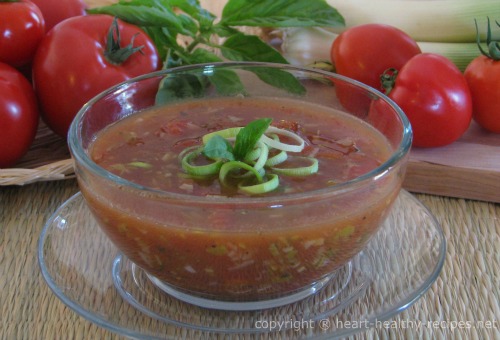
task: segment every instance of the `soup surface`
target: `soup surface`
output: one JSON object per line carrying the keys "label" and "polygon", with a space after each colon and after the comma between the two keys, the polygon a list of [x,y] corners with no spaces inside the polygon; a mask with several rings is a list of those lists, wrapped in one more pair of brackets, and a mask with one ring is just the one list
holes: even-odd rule
{"label": "soup surface", "polygon": [[[333,197],[304,197],[290,203],[275,204],[290,193],[305,192],[335,185],[371,171],[390,156],[390,146],[383,136],[359,119],[315,105],[283,99],[231,98],[187,102],[137,113],[102,131],[90,148],[91,157],[101,166],[119,176],[148,187],[195,197],[210,196],[207,201],[172,199],[153,193],[140,193],[97,176],[80,177],[80,187],[90,207],[104,231],[124,254],[155,277],[180,290],[219,300],[242,301],[274,298],[294,292],[327,276],[359,252],[377,229],[396,197],[402,181],[399,171],[389,171],[380,179],[351,192]],[[259,204],[245,204],[246,197],[237,191],[227,191],[215,179],[200,181],[183,174],[178,155],[187,147],[200,144],[201,137],[207,133],[225,128],[245,125],[249,122],[262,117],[273,118],[273,125],[294,131],[305,139],[306,145],[301,154],[319,159],[319,172],[305,177],[280,176],[280,187],[264,196],[275,200],[272,206],[261,200]],[[219,200],[211,201],[212,195]]]}
{"label": "soup surface", "polygon": [[251,121],[260,118],[273,118],[272,125],[293,131],[304,139],[307,147],[298,155],[315,157],[319,162],[319,171],[312,176],[302,177],[280,176],[280,187],[265,195],[279,195],[318,189],[337,184],[357,177],[377,167],[390,156],[390,149],[384,137],[359,120],[340,114],[333,114],[313,105],[297,101],[292,105],[268,99],[235,99],[196,101],[154,109],[131,116],[102,132],[93,145],[91,153],[94,161],[104,168],[124,178],[147,187],[173,192],[203,196],[208,195],[238,195],[238,191],[232,191],[221,185],[216,177],[202,181],[182,175],[183,171],[178,156],[185,148],[201,143],[201,137],[207,133],[232,127],[245,126]]}

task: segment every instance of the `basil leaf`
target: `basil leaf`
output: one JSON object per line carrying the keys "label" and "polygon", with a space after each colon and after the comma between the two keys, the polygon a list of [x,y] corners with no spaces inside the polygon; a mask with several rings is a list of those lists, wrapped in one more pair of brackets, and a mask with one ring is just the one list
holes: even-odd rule
{"label": "basil leaf", "polygon": [[197,34],[198,28],[195,22],[187,16],[179,17],[174,11],[171,6],[164,2],[160,2],[153,0],[131,0],[133,1],[120,0],[118,3],[102,7],[89,9],[87,12],[93,14],[108,14],[119,18],[127,22],[138,26],[145,27],[151,26],[166,27],[173,34],[181,34],[193,37]]}
{"label": "basil leaf", "polygon": [[247,94],[245,88],[237,74],[233,71],[229,70],[217,70],[209,79],[215,86],[217,89],[217,93],[228,96],[243,95]]}
{"label": "basil leaf", "polygon": [[336,9],[329,6],[325,0],[296,0],[292,1],[288,0],[229,0],[225,6],[222,13],[221,24],[229,26],[249,26],[272,27],[293,27],[328,26],[332,27],[345,25],[345,20]]}
{"label": "basil leaf", "polygon": [[228,38],[221,47],[221,51],[224,57],[236,61],[256,61],[263,62],[288,63],[286,59],[275,49],[261,40],[259,37],[251,35],[246,35],[242,33],[237,33]]}
{"label": "basil leaf", "polygon": [[164,69],[168,69],[176,67],[182,66],[184,62],[176,53],[169,53],[172,51],[168,51],[167,55],[164,58],[163,70]]}
{"label": "basil leaf", "polygon": [[[186,73],[185,74],[167,75],[160,83],[159,89],[156,98],[156,104],[162,104],[170,102],[177,99],[201,97],[206,91],[211,82],[214,86],[219,94],[227,95],[246,94],[245,89],[238,76],[234,71],[228,70],[220,70],[216,69],[214,72],[210,72],[210,65],[206,69],[206,74],[198,75]],[[189,55],[185,56],[188,60],[190,64],[196,64],[218,62],[222,61],[222,59],[210,51],[200,48],[198,48]],[[179,60],[168,57],[169,66],[176,66]]]}
{"label": "basil leaf", "polygon": [[[269,62],[288,64],[287,60],[278,52],[259,38],[255,36],[244,35],[242,32],[227,39],[221,48],[222,53],[227,59],[238,61],[246,61]],[[291,74],[285,71],[270,68],[262,69],[253,68],[249,67],[248,70],[256,74],[264,82],[275,87],[283,89],[288,92],[301,95],[305,93],[305,89],[301,83]]]}
{"label": "basil leaf", "polygon": [[221,62],[222,60],[221,58],[214,53],[206,49],[202,48],[197,48],[191,52],[191,54],[186,56],[191,64],[209,63],[216,62]]}
{"label": "basil leaf", "polygon": [[258,119],[251,122],[239,131],[236,137],[234,146],[233,153],[235,160],[239,160],[242,161],[249,152],[251,152],[260,138],[269,126],[272,121],[272,118],[265,118],[261,119]]}
{"label": "basil leaf", "polygon": [[209,139],[203,150],[203,154],[207,157],[214,160],[223,159],[231,161],[235,160],[234,158],[232,145],[224,138],[218,135],[214,135],[213,137]]}
{"label": "basil leaf", "polygon": [[230,37],[235,34],[239,34],[241,31],[238,30],[238,29],[227,26],[219,25],[214,25],[212,28],[212,33],[224,38]]}
{"label": "basil leaf", "polygon": [[183,48],[178,45],[175,35],[169,33],[168,29],[163,27],[141,27],[145,32],[152,40],[157,49],[160,56],[160,59],[165,60],[169,54],[173,54],[169,51],[173,50],[178,53],[182,53]]}
{"label": "basil leaf", "polygon": [[191,36],[191,37],[195,37],[198,31],[198,26],[194,20],[190,17],[184,14],[179,14],[178,16],[178,20],[180,21],[183,28],[183,30],[178,32],[178,33]]}
{"label": "basil leaf", "polygon": [[263,69],[254,68],[256,69],[249,68],[250,71],[254,73],[264,82],[270,85],[284,90],[290,93],[298,95],[302,95],[306,93],[306,89],[301,83],[295,76],[288,72],[283,70],[269,68]]}
{"label": "basil leaf", "polygon": [[[221,94],[230,96],[238,94],[246,94],[245,89],[238,75],[234,71],[228,70],[222,70],[216,69],[213,73],[209,74],[207,73],[208,80],[216,87],[218,93]],[[192,64],[209,63],[222,61],[222,59],[213,53],[207,50],[199,48],[193,51],[189,58],[189,62]]]}
{"label": "basil leaf", "polygon": [[178,8],[199,22],[199,27],[202,32],[210,30],[216,17],[216,16],[211,13],[203,8],[198,0],[170,0],[169,2],[171,6]]}
{"label": "basil leaf", "polygon": [[185,98],[194,98],[199,97],[204,93],[207,86],[207,79],[203,76],[198,76],[191,74],[179,74],[173,75],[169,74],[161,80],[157,94],[156,93],[155,103],[159,105]]}

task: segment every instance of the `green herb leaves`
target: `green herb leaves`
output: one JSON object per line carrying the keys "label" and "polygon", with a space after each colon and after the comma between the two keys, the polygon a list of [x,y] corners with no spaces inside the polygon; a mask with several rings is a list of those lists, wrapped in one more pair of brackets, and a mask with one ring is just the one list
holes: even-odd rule
{"label": "green herb leaves", "polygon": [[236,160],[244,160],[246,155],[251,151],[252,151],[256,144],[263,134],[267,129],[272,121],[272,118],[266,118],[262,119],[258,119],[251,122],[239,131],[235,141],[233,153]]}
{"label": "green herb leaves", "polygon": [[233,26],[281,27],[300,27],[323,26],[337,26],[345,24],[343,17],[323,0],[230,0],[224,8],[221,23],[222,25]]}
{"label": "green herb leaves", "polygon": [[[190,54],[198,45],[202,44],[211,49],[218,49],[222,46],[215,42],[217,36],[232,39],[232,44],[244,45],[249,44],[249,49],[241,49],[237,59],[230,60],[263,61],[273,62],[265,57],[255,55],[252,43],[248,35],[243,34],[235,27],[244,26],[273,27],[321,26],[335,27],[344,25],[344,19],[336,10],[328,5],[325,0],[229,0],[224,7],[221,20],[215,24],[216,16],[201,7],[198,0],[171,0],[167,1],[153,0],[120,0],[118,3],[88,10],[89,13],[97,13],[113,15],[123,20],[141,27],[152,37],[163,59],[169,57],[181,60],[183,64],[191,64]],[[259,45],[259,50],[264,55],[271,55],[273,59],[278,52],[264,42],[265,47]],[[188,37],[193,41],[186,47],[179,45],[176,38]],[[174,9],[180,9],[180,13]]]}
{"label": "green herb leaves", "polygon": [[203,153],[205,156],[211,159],[223,159],[231,161],[235,160],[239,161],[243,161],[246,157],[254,148],[256,144],[272,122],[272,119],[268,118],[264,118],[262,119],[254,120],[244,127],[238,130],[233,130],[237,132],[234,147],[223,136],[216,134],[212,136],[207,142],[204,148]]}
{"label": "green herb leaves", "polygon": [[222,159],[230,161],[236,160],[233,153],[233,148],[231,144],[224,138],[219,135],[214,135],[207,143],[204,147],[203,153],[207,158],[214,159]]}
{"label": "green herb leaves", "polygon": [[[220,21],[216,22],[216,16],[202,8],[198,0],[119,0],[118,3],[88,10],[89,13],[109,14],[142,28],[153,39],[166,68],[190,64],[211,63],[224,60],[281,63],[287,63],[286,59],[275,49],[256,36],[243,33],[237,28],[243,26],[270,27],[325,26],[344,26],[344,18],[324,0],[229,0],[224,7]],[[296,94],[301,94],[305,91],[297,79],[285,71],[275,70],[273,74],[257,74],[262,81]],[[242,90],[242,86],[234,75],[227,74],[221,77],[211,77],[209,84],[200,79],[200,86],[215,85],[218,91],[232,91]],[[172,91],[168,79],[166,95],[160,95],[163,101],[171,98]],[[190,87],[199,87],[190,83],[186,90],[176,92],[187,94]]]}
{"label": "green herb leaves", "polygon": [[[315,158],[297,155],[292,157],[291,166],[275,167],[279,164],[286,162],[289,158],[286,149],[290,152],[299,153],[303,150],[305,144],[303,138],[291,131],[270,126],[272,118],[256,119],[244,127],[234,127],[216,131],[207,134],[202,137],[203,146],[192,146],[184,150],[179,156],[184,171],[193,178],[204,179],[216,176],[223,187],[237,187],[238,191],[251,195],[267,193],[278,188],[280,181],[278,175],[301,177],[312,175],[318,171],[319,163]],[[280,135],[285,136],[298,143],[292,145],[280,141]],[[206,157],[202,163],[209,163],[202,165],[194,164],[200,155]],[[272,148],[274,155],[269,154]],[[270,134],[271,138],[265,135]]]}

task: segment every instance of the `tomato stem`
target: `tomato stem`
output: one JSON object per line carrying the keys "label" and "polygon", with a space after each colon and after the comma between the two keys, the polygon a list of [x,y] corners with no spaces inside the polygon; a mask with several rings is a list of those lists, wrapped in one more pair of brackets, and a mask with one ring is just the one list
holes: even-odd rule
{"label": "tomato stem", "polygon": [[120,47],[120,40],[121,40],[119,27],[118,24],[118,19],[115,17],[112,23],[108,32],[106,48],[104,52],[104,55],[109,62],[116,65],[119,65],[123,63],[133,54],[137,52],[143,53],[142,50],[143,46],[134,47],[133,45],[135,38],[137,35],[136,33],[132,38],[130,44],[124,47]]}
{"label": "tomato stem", "polygon": [[384,89],[384,94],[389,95],[393,88],[398,74],[398,70],[394,68],[390,68],[386,70],[385,70],[381,76],[380,77],[381,84],[383,89]]}
{"label": "tomato stem", "polygon": [[[483,55],[491,59],[496,61],[500,60],[500,42],[496,41],[492,41],[491,35],[491,31],[490,20],[488,16],[487,21],[488,25],[487,28],[487,32],[486,43],[489,51],[485,51],[481,45],[481,43],[478,26],[477,24],[477,20],[475,20],[476,32],[477,32],[476,39],[477,44],[480,51]],[[497,21],[495,21],[498,27],[500,27],[500,23]]]}

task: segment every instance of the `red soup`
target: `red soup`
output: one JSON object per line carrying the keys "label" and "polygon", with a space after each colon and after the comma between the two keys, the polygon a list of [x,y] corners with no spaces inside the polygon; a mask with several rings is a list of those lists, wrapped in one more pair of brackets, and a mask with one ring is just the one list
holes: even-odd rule
{"label": "red soup", "polygon": [[[388,160],[393,150],[384,136],[361,120],[327,108],[289,99],[224,98],[185,102],[136,113],[100,132],[90,148],[90,155],[97,164],[119,177],[151,189],[146,191],[119,184],[112,185],[101,177],[80,178],[82,192],[104,231],[127,257],[160,280],[180,290],[205,297],[231,301],[244,301],[273,298],[295,292],[323,278],[345,263],[362,249],[385,217],[401,185],[403,171],[390,171],[383,180],[360,185],[358,189],[332,194],[326,188],[337,186],[369,172]],[[295,132],[305,140],[305,147],[299,154],[318,159],[318,171],[308,176],[296,177],[281,175],[278,188],[265,194],[250,196],[221,185],[216,176],[206,179],[193,178],[183,171],[179,157],[184,149],[201,144],[201,137],[207,133],[232,127],[244,126],[253,120],[265,117],[273,118],[271,125]]]}

